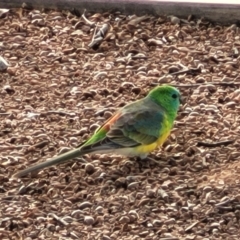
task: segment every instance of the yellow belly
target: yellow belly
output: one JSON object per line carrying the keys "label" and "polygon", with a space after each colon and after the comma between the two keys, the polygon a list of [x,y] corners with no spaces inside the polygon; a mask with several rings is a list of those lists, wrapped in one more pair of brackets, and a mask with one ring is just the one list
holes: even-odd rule
{"label": "yellow belly", "polygon": [[162,145],[166,140],[170,133],[170,131],[166,131],[168,132],[163,133],[159,139],[155,142],[151,144],[147,145],[142,145],[136,148],[136,152],[140,153],[141,154],[146,154],[151,152],[157,148],[157,147]]}

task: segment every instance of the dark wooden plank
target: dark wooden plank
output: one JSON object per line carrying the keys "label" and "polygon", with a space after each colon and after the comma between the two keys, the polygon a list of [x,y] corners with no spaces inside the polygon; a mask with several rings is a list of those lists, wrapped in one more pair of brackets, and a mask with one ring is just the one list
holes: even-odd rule
{"label": "dark wooden plank", "polygon": [[18,0],[0,0],[0,8],[20,7],[23,2],[38,9],[43,7],[47,8],[60,9],[77,9],[81,12],[85,9],[91,12],[116,11],[120,11],[126,14],[138,14],[169,15],[173,15],[185,18],[191,14],[196,16],[197,18],[204,17],[216,22],[225,23],[239,23],[240,19],[240,1],[232,0],[226,2],[220,1],[217,4],[214,0],[207,2],[203,0],[199,2],[191,0],[188,0],[180,2],[179,0],[174,1],[141,0],[88,0],[90,1],[82,0],[28,0],[24,1]]}

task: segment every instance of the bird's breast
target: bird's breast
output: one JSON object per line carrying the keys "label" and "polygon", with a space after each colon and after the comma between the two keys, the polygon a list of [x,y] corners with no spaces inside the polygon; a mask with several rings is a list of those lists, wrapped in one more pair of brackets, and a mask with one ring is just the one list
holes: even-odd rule
{"label": "bird's breast", "polygon": [[159,137],[156,141],[150,144],[146,145],[142,145],[137,147],[136,150],[138,152],[141,154],[146,154],[151,152],[156,149],[156,148],[160,146],[165,142],[169,135],[171,130],[171,125],[166,122],[163,127],[161,133],[160,131]]}

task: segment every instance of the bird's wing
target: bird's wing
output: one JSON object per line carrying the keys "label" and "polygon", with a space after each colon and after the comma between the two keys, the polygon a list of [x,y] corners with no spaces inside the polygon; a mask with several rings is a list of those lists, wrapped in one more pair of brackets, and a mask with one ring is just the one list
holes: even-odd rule
{"label": "bird's wing", "polygon": [[158,106],[154,104],[139,104],[138,106],[132,105],[128,108],[121,112],[118,112],[97,130],[93,137],[86,142],[81,145],[82,149],[86,150],[90,148],[97,150],[102,150],[114,148],[123,148],[134,147],[142,145],[147,145],[155,142],[159,138],[163,122],[164,122],[164,110]]}
{"label": "bird's wing", "polygon": [[142,145],[146,145],[150,144],[154,142],[159,138],[160,132],[164,118],[164,114],[163,111],[148,109],[144,109],[139,111],[127,113],[121,116],[109,130],[106,135],[109,140],[123,147],[132,147]]}

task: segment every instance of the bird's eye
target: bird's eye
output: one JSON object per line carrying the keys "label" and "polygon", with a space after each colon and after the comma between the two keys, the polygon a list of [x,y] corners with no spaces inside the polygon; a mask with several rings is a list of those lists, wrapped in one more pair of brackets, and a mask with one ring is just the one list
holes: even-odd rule
{"label": "bird's eye", "polygon": [[178,97],[177,94],[173,94],[172,97],[172,98],[176,99]]}

